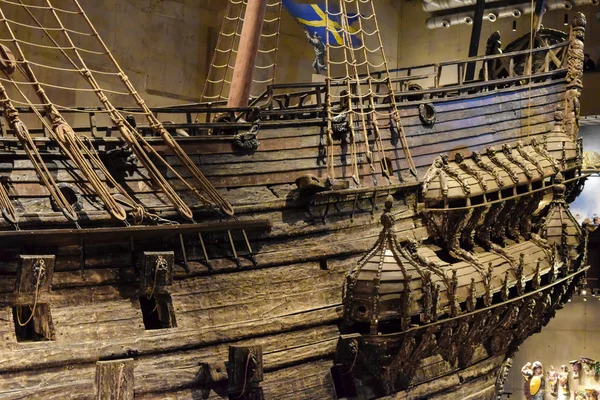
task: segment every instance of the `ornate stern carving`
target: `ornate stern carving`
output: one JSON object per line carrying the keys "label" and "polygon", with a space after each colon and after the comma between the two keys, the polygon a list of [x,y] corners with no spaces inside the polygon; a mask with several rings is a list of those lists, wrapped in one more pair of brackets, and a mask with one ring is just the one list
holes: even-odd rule
{"label": "ornate stern carving", "polygon": [[457,152],[455,156],[455,161],[459,166],[463,172],[464,172],[475,179],[484,192],[487,190],[487,184],[484,179],[480,172],[473,168],[465,162],[464,157],[461,152]]}
{"label": "ornate stern carving", "polygon": [[17,271],[17,277],[15,287],[15,293],[32,295],[36,293],[49,292],[50,290],[55,261],[55,255],[21,255],[19,265]]}
{"label": "ornate stern carving", "polygon": [[496,171],[493,165],[484,161],[481,156],[479,152],[476,151],[472,153],[472,158],[479,168],[486,171],[492,175],[498,186],[501,188],[505,185],[503,180]]}
{"label": "ornate stern carving", "polygon": [[251,131],[236,134],[233,138],[232,144],[234,148],[239,150],[252,152],[258,149],[260,143],[257,138],[260,128],[260,120],[255,121],[250,130]]}
{"label": "ornate stern carving", "polygon": [[454,167],[450,166],[448,156],[447,154],[442,154],[436,158],[423,179],[422,189],[423,194],[427,193],[431,184],[434,180],[439,180],[442,198],[438,200],[448,201],[447,200],[449,189],[447,176],[449,176],[455,179],[459,184],[464,194],[468,195],[472,192],[467,182],[462,177],[460,173]]}
{"label": "ornate stern carving", "polygon": [[540,230],[540,236],[547,240],[548,245],[557,247],[560,259],[565,265],[566,269],[565,273],[576,266],[574,264],[581,254],[581,244],[584,237],[582,230],[578,223],[569,211],[569,207],[565,200],[566,187],[563,183],[564,179],[560,171],[556,176],[553,197],[547,216]]}
{"label": "ornate stern carving", "polygon": [[524,148],[523,143],[519,141],[517,143],[515,148],[522,158],[526,160],[532,164],[536,167],[537,172],[541,178],[544,178],[545,174],[543,169],[541,165],[537,159],[529,152]]}
{"label": "ornate stern carving", "polygon": [[[404,331],[410,328],[410,313],[413,306],[411,284],[412,280],[421,280],[424,294],[421,319],[430,320],[437,318],[439,296],[439,292],[432,278],[432,274],[436,276],[438,281],[449,282],[443,271],[428,260],[418,254],[418,244],[413,240],[407,239],[397,240],[393,231],[394,220],[391,210],[393,203],[390,195],[385,204],[385,211],[381,218],[383,228],[376,243],[347,275],[344,296],[344,318],[348,326],[359,324],[368,324],[370,333],[374,335],[380,332],[379,325],[387,321],[398,321],[400,330]],[[396,287],[398,300],[390,297],[389,287]],[[387,287],[385,297],[380,297],[381,287]]]}
{"label": "ornate stern carving", "polygon": [[509,163],[504,162],[497,157],[497,152],[491,148],[487,148],[486,153],[489,159],[497,166],[506,172],[511,180],[516,184],[519,182],[518,176],[511,167]]}
{"label": "ornate stern carving", "polygon": [[565,97],[564,112],[565,110],[565,121],[564,123],[566,132],[572,140],[576,139],[579,129],[580,101],[581,91],[583,87],[584,48],[586,16],[578,11],[572,20],[571,24],[570,41],[567,53],[567,91]]}
{"label": "ornate stern carving", "polygon": [[531,143],[531,145],[536,153],[540,156],[547,160],[551,165],[551,166],[556,174],[560,171],[560,166],[555,158],[550,155],[542,145],[536,138],[532,138]]}
{"label": "ornate stern carving", "polygon": [[143,252],[142,262],[141,281],[142,289],[154,293],[155,290],[172,284],[173,280],[174,252]]}
{"label": "ornate stern carving", "polygon": [[529,181],[533,180],[533,175],[529,170],[524,162],[515,155],[513,153],[512,148],[507,144],[502,145],[502,150],[506,158],[511,162],[519,167],[523,172]]}
{"label": "ornate stern carving", "polygon": [[515,269],[516,286],[517,290],[517,295],[519,296],[523,295],[525,287],[525,283],[523,277],[523,275],[525,264],[524,258],[526,258],[522,252],[519,257],[519,261]]}
{"label": "ornate stern carving", "polygon": [[512,367],[513,362],[512,358],[507,358],[499,369],[495,385],[496,391],[494,400],[502,400],[504,393],[504,386],[507,380],[509,372]]}
{"label": "ornate stern carving", "polygon": [[123,181],[127,174],[132,174],[137,169],[138,159],[131,148],[127,145],[117,147],[100,154],[100,157],[110,174],[118,181]]}
{"label": "ornate stern carving", "polygon": [[566,128],[567,119],[564,111],[560,109],[556,111],[554,116],[555,122],[553,129],[545,138],[544,142],[546,149],[550,156],[557,160],[562,169],[563,170],[575,166],[577,161],[577,145],[574,137],[572,137],[567,133]]}

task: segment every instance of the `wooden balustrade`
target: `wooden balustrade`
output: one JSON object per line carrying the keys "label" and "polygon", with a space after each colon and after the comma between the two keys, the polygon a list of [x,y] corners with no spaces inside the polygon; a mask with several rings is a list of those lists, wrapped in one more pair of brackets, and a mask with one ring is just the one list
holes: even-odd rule
{"label": "wooden balustrade", "polygon": [[[461,60],[429,64],[390,70],[390,79],[398,104],[407,104],[426,98],[447,97],[480,91],[487,91],[499,86],[521,85],[525,81],[547,79],[565,72],[568,41],[546,47],[507,53],[469,58]],[[320,118],[325,117],[325,101],[327,94],[327,85],[323,83],[270,84],[261,95],[253,99],[248,107],[229,109],[224,101],[188,104],[151,109],[154,113],[176,123],[166,125],[168,129],[186,129],[190,135],[208,134],[214,129],[248,129],[247,117],[260,107],[262,118],[270,120],[285,119]],[[79,108],[75,110],[61,110],[62,114],[87,113],[89,125],[74,128],[75,132],[97,138],[111,135],[111,126],[102,126],[98,120],[104,110],[97,108]],[[372,74],[370,79],[379,99],[378,104],[383,108],[387,105],[388,81],[383,70]],[[465,81],[467,66],[474,62],[481,72],[475,80]],[[347,88],[347,81],[333,79],[329,87],[337,94]],[[364,83],[352,85],[353,93],[368,93],[369,83],[365,74]],[[4,137],[12,133],[2,117],[0,121],[0,135]],[[38,136],[44,134],[43,127],[29,126],[31,133]],[[145,133],[152,135],[151,129],[140,120],[139,128]],[[124,114],[141,111],[135,108],[118,108]],[[214,121],[215,115],[225,115],[227,121],[221,122]],[[18,110],[25,115],[33,113],[31,109],[23,107]],[[368,96],[364,94],[363,107],[370,107]],[[353,104],[360,105],[359,99],[353,99]],[[331,105],[339,105],[338,100]]]}

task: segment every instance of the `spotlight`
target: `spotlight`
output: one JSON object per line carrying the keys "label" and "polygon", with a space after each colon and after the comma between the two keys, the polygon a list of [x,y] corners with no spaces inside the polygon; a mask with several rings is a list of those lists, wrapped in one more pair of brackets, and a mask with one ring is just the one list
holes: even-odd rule
{"label": "spotlight", "polygon": [[587,291],[588,290],[584,289],[581,291],[581,295],[586,296],[587,295]]}
{"label": "spotlight", "polygon": [[564,18],[564,25],[567,26],[568,24],[568,15],[569,14],[565,13]]}
{"label": "spotlight", "polygon": [[512,26],[512,30],[514,33],[517,29],[517,22],[518,21],[514,20]]}

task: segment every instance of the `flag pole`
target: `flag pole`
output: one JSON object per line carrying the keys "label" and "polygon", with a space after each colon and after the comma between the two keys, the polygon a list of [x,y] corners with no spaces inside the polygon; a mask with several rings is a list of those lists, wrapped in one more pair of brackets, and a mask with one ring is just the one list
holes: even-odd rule
{"label": "flag pole", "polygon": [[240,39],[238,49],[227,106],[231,108],[239,108],[248,106],[252,82],[252,78],[260,42],[261,34],[268,0],[248,0]]}

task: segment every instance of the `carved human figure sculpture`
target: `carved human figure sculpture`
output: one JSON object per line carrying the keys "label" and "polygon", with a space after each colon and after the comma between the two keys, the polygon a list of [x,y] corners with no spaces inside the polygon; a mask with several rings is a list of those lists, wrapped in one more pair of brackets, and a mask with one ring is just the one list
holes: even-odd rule
{"label": "carved human figure sculpture", "polygon": [[594,374],[593,370],[594,364],[594,360],[585,357],[581,357],[580,359],[581,367],[585,375],[592,376],[590,375]]}
{"label": "carved human figure sculpture", "polygon": [[547,372],[547,380],[550,393],[555,397],[558,393],[558,372],[552,365],[549,370]]}
{"label": "carved human figure sculpture", "polygon": [[559,388],[558,399],[561,400],[566,400],[570,399],[569,382],[569,373],[567,365],[562,365],[559,372],[558,377]]}
{"label": "carved human figure sculpture", "polygon": [[327,70],[327,65],[325,61],[326,49],[326,45],[316,31],[312,37],[309,32],[305,31],[306,38],[313,47],[315,52],[315,60],[313,63],[313,67],[316,73],[316,74],[320,74],[322,70]]}
{"label": "carved human figure sculpture", "polygon": [[580,360],[574,360],[570,362],[573,373],[573,377],[574,379],[578,379],[580,375],[581,368],[581,364]]}
{"label": "carved human figure sculpture", "polygon": [[545,380],[543,374],[543,367],[540,361],[536,361],[532,364],[528,362],[521,370],[524,380],[524,391],[527,400],[545,400]]}

